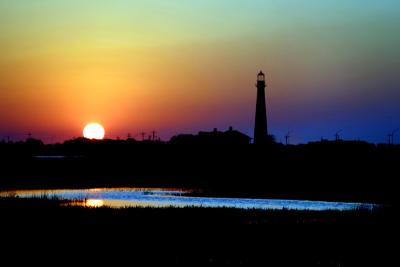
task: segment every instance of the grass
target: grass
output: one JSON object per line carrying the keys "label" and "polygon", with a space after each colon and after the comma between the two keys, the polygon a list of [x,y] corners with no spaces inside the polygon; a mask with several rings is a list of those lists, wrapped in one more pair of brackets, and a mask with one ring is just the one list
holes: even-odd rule
{"label": "grass", "polygon": [[[130,225],[144,227],[151,226],[163,228],[167,226],[176,228],[189,226],[193,228],[216,228],[235,227],[244,228],[252,225],[261,227],[265,229],[278,228],[285,228],[289,229],[299,227],[312,227],[316,229],[326,229],[330,228],[337,231],[353,229],[357,231],[364,229],[368,231],[374,231],[378,229],[393,228],[397,220],[398,209],[391,206],[385,206],[372,210],[360,208],[355,210],[335,211],[336,210],[319,211],[289,210],[291,209],[273,210],[221,208],[183,207],[182,208],[168,207],[151,208],[147,207],[137,207],[113,208],[105,206],[99,207],[85,207],[85,200],[64,200],[44,195],[36,198],[23,198],[12,196],[0,197],[0,212],[1,224],[12,226],[27,222],[33,219],[41,222],[33,226],[39,228],[43,226],[51,227],[52,225],[48,223],[55,219],[59,221],[61,226],[72,228],[79,228],[81,224],[86,224],[101,228],[110,226],[123,229]],[[27,225],[27,229],[31,226]]]}
{"label": "grass", "polygon": [[[16,241],[16,248],[10,245],[6,246],[13,252],[39,251],[47,257],[52,250],[63,259],[71,259],[82,256],[91,260],[111,259],[114,265],[120,260],[127,260],[140,266],[154,265],[197,266],[267,265],[272,266],[351,266],[368,265],[387,266],[394,258],[394,249],[390,242],[395,240],[394,234],[398,227],[397,210],[392,207],[386,207],[376,210],[328,211],[260,210],[248,210],[225,208],[129,208],[115,209],[106,207],[88,208],[76,205],[72,202],[53,198],[42,197],[29,199],[14,197],[0,197],[0,226],[3,244],[11,244]],[[21,241],[27,242],[28,246],[21,248]],[[1,249],[2,255],[8,255]]]}

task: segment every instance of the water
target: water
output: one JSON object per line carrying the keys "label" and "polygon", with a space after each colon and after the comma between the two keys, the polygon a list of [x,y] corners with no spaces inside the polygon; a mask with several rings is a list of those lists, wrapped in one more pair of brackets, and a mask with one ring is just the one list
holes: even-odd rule
{"label": "water", "polygon": [[47,156],[43,155],[45,156],[33,156],[34,159],[44,159],[42,160],[51,159],[65,159],[65,156],[53,156],[55,155],[51,156]]}
{"label": "water", "polygon": [[238,198],[222,198],[195,196],[190,195],[191,191],[176,189],[142,188],[105,188],[103,189],[56,190],[28,190],[1,192],[0,196],[8,196],[12,195],[24,198],[48,196],[50,198],[54,197],[66,200],[84,200],[79,204],[88,207],[97,207],[106,206],[115,208],[132,207],[212,207],[210,208],[222,207],[246,209],[261,209],[276,210],[283,209],[306,210],[322,211],[327,210],[337,210],[374,209],[377,205],[365,203],[330,202],[318,201],[291,200],[277,199],[260,199]]}

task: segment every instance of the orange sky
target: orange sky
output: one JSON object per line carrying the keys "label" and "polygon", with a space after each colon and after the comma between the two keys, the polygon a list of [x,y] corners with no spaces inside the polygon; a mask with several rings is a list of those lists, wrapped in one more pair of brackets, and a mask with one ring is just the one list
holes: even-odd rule
{"label": "orange sky", "polygon": [[300,5],[294,0],[270,1],[207,0],[201,1],[156,0],[142,1],[117,0],[113,1],[43,0],[2,0],[0,5],[0,139],[9,134],[16,140],[26,138],[28,132],[47,141],[60,141],[81,135],[84,124],[97,120],[105,126],[108,137],[136,136],[139,132],[157,130],[164,139],[174,134],[232,126],[252,136],[256,92],[254,85],[257,73],[261,69],[267,73],[268,84],[267,99],[271,132],[282,137],[289,129],[297,133],[297,142],[332,134],[339,128],[347,127],[348,135],[354,138],[361,137],[377,140],[400,122],[392,117],[400,111],[395,100],[399,94],[397,72],[400,66],[399,53],[400,40],[398,18],[400,14],[399,1],[385,0],[324,1],[306,0]]}

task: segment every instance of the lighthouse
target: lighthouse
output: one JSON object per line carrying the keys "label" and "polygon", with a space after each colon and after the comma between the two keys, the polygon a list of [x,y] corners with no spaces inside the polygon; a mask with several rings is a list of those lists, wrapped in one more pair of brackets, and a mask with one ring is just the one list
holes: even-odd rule
{"label": "lighthouse", "polygon": [[266,109],[265,90],[266,86],[265,75],[261,70],[257,76],[257,83],[256,85],[257,89],[256,112],[255,118],[254,139],[254,144],[263,144],[267,143],[268,138],[267,119]]}

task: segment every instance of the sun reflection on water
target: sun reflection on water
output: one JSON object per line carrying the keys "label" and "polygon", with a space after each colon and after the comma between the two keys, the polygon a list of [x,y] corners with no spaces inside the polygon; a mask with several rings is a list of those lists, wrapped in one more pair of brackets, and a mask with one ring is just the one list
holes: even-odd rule
{"label": "sun reflection on water", "polygon": [[320,211],[329,210],[342,210],[367,209],[371,210],[379,207],[379,205],[368,203],[330,202],[318,201],[296,200],[274,199],[257,199],[235,198],[221,198],[202,196],[198,194],[190,195],[190,190],[185,190],[166,188],[95,188],[93,189],[77,189],[69,190],[65,189],[57,190],[29,190],[7,191],[0,192],[0,197],[44,198],[42,197],[54,198],[62,200],[71,200],[65,205],[75,205],[90,208],[108,207],[113,208],[124,208],[128,207],[143,208],[156,208],[173,207],[177,208],[186,207],[208,207],[212,208],[221,207],[226,207],[246,209],[270,209],[275,210],[284,209],[307,210],[316,210]]}
{"label": "sun reflection on water", "polygon": [[104,201],[99,199],[88,199],[87,201],[86,199],[85,206],[91,208],[95,208],[104,206]]}

